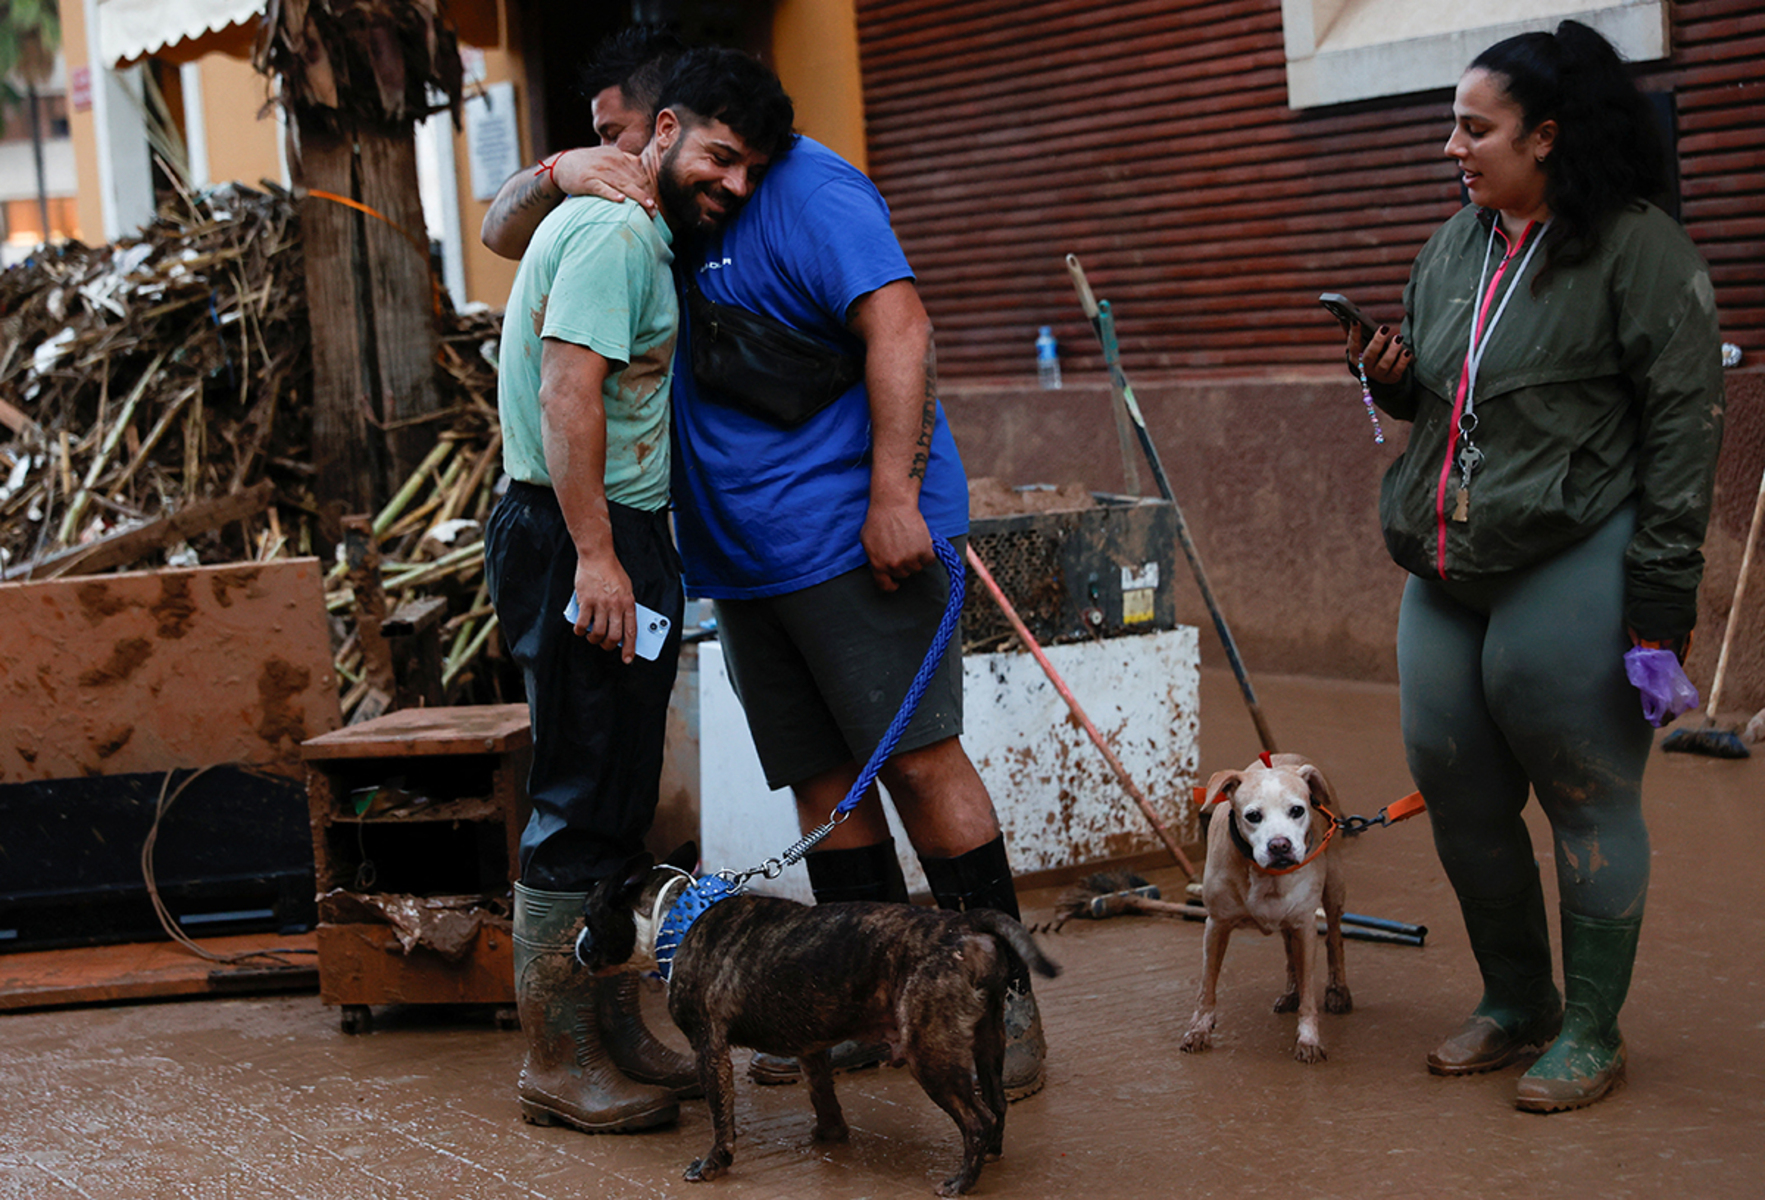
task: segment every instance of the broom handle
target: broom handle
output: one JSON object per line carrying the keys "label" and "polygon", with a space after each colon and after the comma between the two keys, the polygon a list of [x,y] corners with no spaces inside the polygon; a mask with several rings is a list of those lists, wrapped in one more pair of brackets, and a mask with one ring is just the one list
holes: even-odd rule
{"label": "broom handle", "polygon": [[1733,633],[1741,605],[1754,549],[1765,512],[1765,476],[1762,476],[1759,492],[1751,519],[1747,541],[1745,545],[1712,685],[1710,702],[1706,712],[1707,720],[1712,723],[1716,720],[1719,698],[1728,662]]}

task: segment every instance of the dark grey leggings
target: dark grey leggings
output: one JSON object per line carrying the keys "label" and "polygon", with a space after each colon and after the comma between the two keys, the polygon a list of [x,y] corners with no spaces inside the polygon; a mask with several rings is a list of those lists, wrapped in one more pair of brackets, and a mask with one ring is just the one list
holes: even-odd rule
{"label": "dark grey leggings", "polygon": [[1642,915],[1649,876],[1649,839],[1641,808],[1641,780],[1653,737],[1621,660],[1630,643],[1622,622],[1623,554],[1634,530],[1634,511],[1626,506],[1587,539],[1536,566],[1498,577],[1460,583],[1410,577],[1402,601],[1398,640],[1403,732],[1409,768],[1426,801],[1439,856],[1456,891],[1469,898],[1494,899],[1511,896],[1527,886],[1535,868],[1531,841],[1521,814],[1532,789],[1552,827],[1560,897],[1570,911],[1599,918]]}

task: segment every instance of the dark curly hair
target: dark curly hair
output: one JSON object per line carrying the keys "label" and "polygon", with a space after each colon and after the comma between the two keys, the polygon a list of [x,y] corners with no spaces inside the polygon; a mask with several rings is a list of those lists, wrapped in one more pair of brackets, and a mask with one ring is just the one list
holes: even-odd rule
{"label": "dark curly hair", "polygon": [[617,86],[628,105],[654,113],[660,91],[677,61],[687,50],[686,44],[671,31],[656,25],[632,25],[601,42],[578,77],[577,88],[583,99],[590,102],[606,88]]}
{"label": "dark curly hair", "polygon": [[671,108],[689,114],[682,119],[722,120],[753,149],[776,159],[793,145],[794,105],[774,73],[755,58],[736,50],[721,48],[696,48],[679,58],[657,99],[656,112]]}
{"label": "dark curly hair", "polygon": [[1551,153],[1544,160],[1547,202],[1554,219],[1543,244],[1548,259],[1540,283],[1553,267],[1585,261],[1597,249],[1604,224],[1620,210],[1663,199],[1670,179],[1663,142],[1650,103],[1635,85],[1619,55],[1603,36],[1580,22],[1565,19],[1553,33],[1526,33],[1494,44],[1470,64],[1501,77],[1506,94],[1522,109],[1522,136],[1550,119],[1559,127]]}

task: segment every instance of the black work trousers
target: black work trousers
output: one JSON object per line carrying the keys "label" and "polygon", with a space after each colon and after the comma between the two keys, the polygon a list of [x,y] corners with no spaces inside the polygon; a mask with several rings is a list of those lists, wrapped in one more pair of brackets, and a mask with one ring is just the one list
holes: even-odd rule
{"label": "black work trousers", "polygon": [[532,810],[520,841],[521,880],[527,886],[550,891],[586,891],[641,850],[657,805],[668,705],[679,656],[685,591],[666,511],[648,512],[609,503],[615,551],[632,584],[638,602],[670,618],[670,631],[658,658],[622,663],[617,651],[604,650],[577,636],[563,614],[573,594],[578,556],[553,490],[516,481],[491,515],[485,534],[486,575],[505,643],[523,675],[533,734],[533,759],[528,784]]}

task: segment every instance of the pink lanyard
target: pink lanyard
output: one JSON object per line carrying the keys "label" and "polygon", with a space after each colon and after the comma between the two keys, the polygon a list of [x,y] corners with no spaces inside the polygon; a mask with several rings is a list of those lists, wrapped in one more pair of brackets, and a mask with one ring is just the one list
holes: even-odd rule
{"label": "pink lanyard", "polygon": [[1461,379],[1460,395],[1437,490],[1437,567],[1440,578],[1446,578],[1447,515],[1446,500],[1449,484],[1455,465],[1460,476],[1459,499],[1451,520],[1467,522],[1470,479],[1485,457],[1472,436],[1478,424],[1474,397],[1476,376],[1494,330],[1550,225],[1548,219],[1521,259],[1512,282],[1491,316],[1488,308],[1501,284],[1514,249],[1508,250],[1491,280],[1489,266],[1500,224],[1493,224],[1475,295],[1479,307],[1471,323],[1467,353]]}

